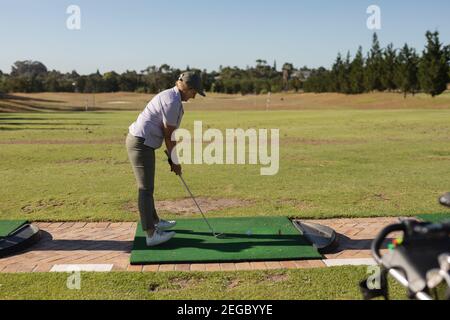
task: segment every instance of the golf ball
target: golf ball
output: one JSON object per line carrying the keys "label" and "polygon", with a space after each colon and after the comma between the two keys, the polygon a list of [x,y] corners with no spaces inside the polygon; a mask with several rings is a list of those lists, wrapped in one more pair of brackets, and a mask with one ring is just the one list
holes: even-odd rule
{"label": "golf ball", "polygon": [[246,232],[247,236],[251,236],[252,235],[252,231],[250,230],[249,230]]}

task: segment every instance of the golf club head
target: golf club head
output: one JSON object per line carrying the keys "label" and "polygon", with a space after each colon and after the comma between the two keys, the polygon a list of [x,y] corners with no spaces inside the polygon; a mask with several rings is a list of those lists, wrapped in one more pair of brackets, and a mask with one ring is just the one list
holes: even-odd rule
{"label": "golf club head", "polygon": [[439,198],[439,203],[444,206],[449,207],[450,207],[450,193],[447,193],[443,195]]}
{"label": "golf club head", "polygon": [[450,270],[450,255],[448,254],[443,254],[438,257],[440,258],[438,258],[441,270],[445,272],[449,272]]}
{"label": "golf club head", "polygon": [[227,237],[222,233],[218,234],[217,234],[215,232],[214,237],[218,239],[223,239]]}
{"label": "golf club head", "polygon": [[441,274],[439,269],[434,269],[430,270],[426,273],[427,287],[430,289],[436,288],[443,280],[443,278]]}
{"label": "golf club head", "polygon": [[450,255],[448,254],[443,254],[438,257],[440,268],[441,269],[433,269],[427,272],[426,276],[428,289],[432,289],[438,287],[444,279],[450,286],[450,275],[448,274],[450,269]]}

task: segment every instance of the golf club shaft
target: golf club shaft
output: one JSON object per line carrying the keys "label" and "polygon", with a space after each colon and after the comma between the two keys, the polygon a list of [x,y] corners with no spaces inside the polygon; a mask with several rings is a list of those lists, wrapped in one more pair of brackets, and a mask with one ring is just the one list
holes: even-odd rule
{"label": "golf club shaft", "polygon": [[214,237],[216,234],[214,230],[208,221],[203,212],[201,208],[197,202],[196,199],[190,190],[181,174],[180,176],[179,174],[180,179],[184,185],[187,191],[196,205],[202,216],[204,220],[207,224],[211,231]]}
{"label": "golf club shaft", "polygon": [[[197,202],[196,199],[190,190],[181,174],[179,176],[185,188],[189,194],[196,205],[202,216],[205,222],[206,222],[214,237],[218,237],[217,236],[214,230],[210,224],[209,223],[201,208]],[[173,164],[168,150],[165,150],[165,154],[167,155],[169,164],[172,166]]]}

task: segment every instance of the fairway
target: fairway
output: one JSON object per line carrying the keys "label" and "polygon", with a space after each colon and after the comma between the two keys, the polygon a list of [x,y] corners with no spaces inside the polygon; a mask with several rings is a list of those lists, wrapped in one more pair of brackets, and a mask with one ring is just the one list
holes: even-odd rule
{"label": "fairway", "polygon": [[[276,128],[280,130],[280,172],[274,176],[260,176],[260,165],[184,165],[184,175],[195,195],[214,200],[235,199],[232,206],[214,208],[208,215],[219,217],[254,216],[280,216],[313,218],[387,216],[412,216],[443,211],[434,200],[437,195],[447,190],[450,183],[447,166],[450,162],[449,125],[450,110],[354,110],[258,111],[190,111],[188,107],[181,127],[192,130],[194,121],[203,121],[203,126],[223,130],[230,128]],[[137,221],[136,186],[124,145],[128,127],[135,119],[139,112],[103,112],[0,114],[0,153],[2,184],[0,192],[0,219],[27,219],[33,221]],[[164,153],[159,149],[157,156],[156,200],[186,200],[185,191],[167,166]],[[197,211],[185,212],[174,203],[168,212],[159,211],[167,218],[197,217]]]}
{"label": "fairway", "polygon": [[174,229],[176,236],[169,242],[163,245],[151,248],[147,247],[145,243],[145,235],[140,224],[138,225],[130,260],[132,264],[141,265],[145,264],[215,262],[237,261],[269,261],[322,259],[322,257],[318,252],[299,232],[287,218],[281,217],[256,217],[252,218],[215,218],[210,220],[216,233],[222,236],[215,238],[202,219],[188,219],[180,220]]}

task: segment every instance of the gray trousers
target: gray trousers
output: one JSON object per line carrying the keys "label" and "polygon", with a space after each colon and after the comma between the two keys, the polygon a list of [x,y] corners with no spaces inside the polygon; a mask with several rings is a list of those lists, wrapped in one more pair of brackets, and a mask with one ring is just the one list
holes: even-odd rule
{"label": "gray trousers", "polygon": [[143,231],[155,231],[155,225],[160,221],[155,208],[153,193],[154,193],[155,163],[155,149],[148,146],[144,145],[145,139],[128,134],[126,141],[126,146],[129,159],[131,163],[138,187],[138,205],[142,227]]}

